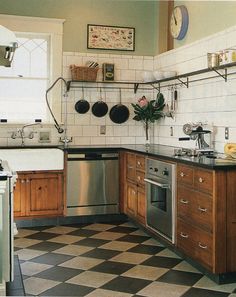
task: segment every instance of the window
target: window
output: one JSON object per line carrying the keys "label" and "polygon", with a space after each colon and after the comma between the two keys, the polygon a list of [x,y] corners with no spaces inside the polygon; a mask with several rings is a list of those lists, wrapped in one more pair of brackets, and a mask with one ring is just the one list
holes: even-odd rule
{"label": "window", "polygon": [[[50,123],[51,119],[46,105],[45,92],[48,87],[57,77],[61,76],[62,64],[62,42],[63,24],[64,20],[32,17],[16,16],[12,16],[0,14],[1,24],[2,25],[15,32],[18,40],[18,49],[16,50],[12,65],[10,68],[0,66],[0,119],[7,119],[9,123],[32,123],[36,119],[42,119],[43,123]],[[59,84],[50,93],[50,104],[57,119],[61,118],[61,89]]]}
{"label": "window", "polygon": [[0,119],[8,119],[9,122],[23,122],[27,121],[34,122],[35,119],[40,119],[44,122],[48,122],[48,114],[45,99],[45,92],[48,85],[50,69],[49,68],[50,63],[49,59],[50,55],[50,36],[44,36],[28,34],[20,35],[22,34],[17,34],[18,48],[15,53],[14,59],[11,68],[4,67],[0,67],[0,89],[1,87],[0,100],[1,107],[0,110]]}

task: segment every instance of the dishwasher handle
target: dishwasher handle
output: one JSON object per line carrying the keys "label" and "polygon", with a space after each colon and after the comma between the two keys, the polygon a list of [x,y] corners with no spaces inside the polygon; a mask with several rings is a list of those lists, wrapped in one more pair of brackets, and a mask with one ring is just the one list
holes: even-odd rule
{"label": "dishwasher handle", "polygon": [[114,160],[118,159],[118,153],[86,153],[80,154],[81,153],[77,154],[68,154],[67,159],[69,161],[87,160]]}

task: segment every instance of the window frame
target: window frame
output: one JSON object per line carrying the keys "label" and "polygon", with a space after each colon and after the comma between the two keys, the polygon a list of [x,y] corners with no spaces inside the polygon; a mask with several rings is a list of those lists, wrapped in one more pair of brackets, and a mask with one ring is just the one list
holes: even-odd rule
{"label": "window frame", "polygon": [[[47,35],[49,38],[50,55],[49,60],[50,63],[49,68],[50,70],[48,74],[48,86],[50,86],[56,78],[61,76],[62,72],[62,58],[63,60],[62,47],[63,24],[65,19],[42,18],[36,17],[31,17],[0,14],[1,24],[11,30],[17,35],[30,34],[34,35],[35,34]],[[57,84],[51,91],[49,95],[49,99],[50,105],[56,117],[61,124],[62,120],[62,102],[61,85]],[[43,123],[47,125],[53,123],[52,117],[48,116],[48,121]],[[10,124],[17,124],[17,122],[10,122]]]}

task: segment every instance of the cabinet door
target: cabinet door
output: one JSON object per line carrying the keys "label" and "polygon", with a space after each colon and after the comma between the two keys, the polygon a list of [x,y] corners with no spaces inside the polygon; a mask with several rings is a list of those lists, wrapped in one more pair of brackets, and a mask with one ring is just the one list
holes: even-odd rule
{"label": "cabinet door", "polygon": [[137,193],[137,219],[143,224],[145,224],[146,220],[146,199],[145,190],[141,188],[138,188]]}
{"label": "cabinet door", "polygon": [[27,198],[26,180],[24,175],[20,174],[18,174],[18,177],[16,185],[14,189],[14,198],[13,202],[14,208],[14,216],[15,218],[25,216],[26,214],[26,210]]}
{"label": "cabinet door", "polygon": [[126,188],[126,210],[127,214],[132,216],[136,216],[136,194],[136,186],[130,183],[127,183]]}
{"label": "cabinet door", "polygon": [[130,180],[131,181],[135,182],[136,178],[136,159],[135,154],[127,153],[126,156],[126,163],[127,161],[126,168],[126,178]]}
{"label": "cabinet door", "polygon": [[32,174],[27,177],[26,182],[30,192],[30,196],[28,210],[28,215],[32,216],[37,215],[58,215],[63,213],[62,186],[62,174],[52,173],[41,173],[43,174],[37,173],[39,174]]}

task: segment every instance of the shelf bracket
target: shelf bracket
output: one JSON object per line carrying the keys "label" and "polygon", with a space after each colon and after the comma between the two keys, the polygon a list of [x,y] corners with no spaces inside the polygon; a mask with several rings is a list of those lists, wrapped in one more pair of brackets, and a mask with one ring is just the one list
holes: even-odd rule
{"label": "shelf bracket", "polygon": [[160,91],[160,87],[161,89],[160,84],[159,82],[157,88],[154,84],[150,84],[154,89],[158,90],[159,93]]}
{"label": "shelf bracket", "polygon": [[226,68],[224,69],[225,73],[224,75],[220,73],[220,72],[213,68],[214,71],[221,77],[225,80],[226,83],[227,81],[227,69]]}
{"label": "shelf bracket", "polygon": [[136,95],[139,85],[139,83],[134,83],[134,92]]}
{"label": "shelf bracket", "polygon": [[177,78],[178,80],[188,88],[189,86],[189,79],[187,76],[186,82],[185,82],[179,78]]}

